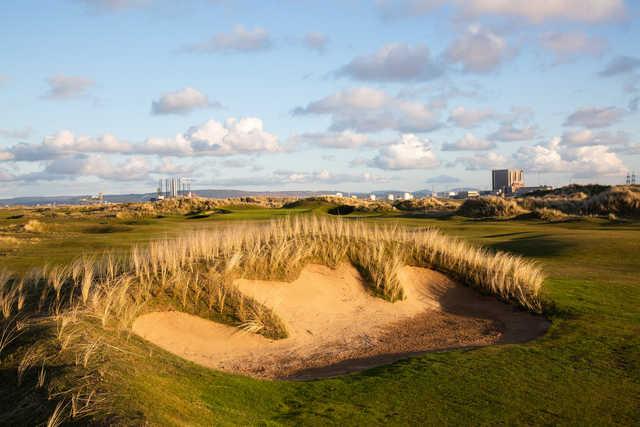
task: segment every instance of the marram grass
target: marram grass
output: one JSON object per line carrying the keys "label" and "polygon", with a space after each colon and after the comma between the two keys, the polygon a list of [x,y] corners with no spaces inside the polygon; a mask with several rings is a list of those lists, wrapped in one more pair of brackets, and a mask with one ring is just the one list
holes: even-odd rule
{"label": "marram grass", "polygon": [[18,364],[19,378],[37,370],[37,388],[43,388],[48,377],[45,367],[60,358],[73,360],[81,381],[68,391],[60,385],[47,385],[51,397],[61,402],[50,416],[53,424],[63,417],[77,420],[108,408],[95,374],[101,359],[116,356],[124,349],[132,321],[144,311],[172,308],[235,325],[274,339],[286,336],[285,327],[275,313],[239,292],[233,285],[233,280],[240,277],[266,279],[293,280],[304,266],[311,262],[334,266],[342,262],[351,262],[363,275],[372,293],[391,302],[405,298],[398,274],[403,265],[411,265],[436,269],[467,285],[533,312],[542,312],[541,290],[545,276],[535,264],[520,257],[500,252],[495,253],[444,235],[435,229],[413,229],[396,226],[375,225],[352,220],[297,216],[261,224],[237,223],[214,230],[194,232],[175,239],[166,239],[135,247],[125,255],[106,254],[98,257],[82,257],[67,265],[34,269],[22,276],[0,271],[0,357],[31,328],[51,328],[53,338],[45,343],[35,343]]}

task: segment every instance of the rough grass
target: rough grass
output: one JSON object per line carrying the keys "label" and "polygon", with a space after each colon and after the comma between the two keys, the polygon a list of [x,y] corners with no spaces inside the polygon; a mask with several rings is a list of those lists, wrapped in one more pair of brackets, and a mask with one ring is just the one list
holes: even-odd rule
{"label": "rough grass", "polygon": [[640,186],[624,186],[604,187],[591,193],[579,192],[562,192],[558,188],[558,192],[552,193],[539,197],[535,196],[527,196],[519,199],[520,205],[527,209],[538,209],[545,208],[558,210],[566,214],[581,215],[594,215],[605,216],[612,214],[622,217],[628,217],[635,218],[640,217]]}
{"label": "rough grass", "polygon": [[[545,295],[553,301],[552,328],[543,338],[526,344],[489,347],[483,349],[429,354],[355,375],[306,383],[262,381],[219,373],[187,363],[109,326],[103,328],[99,319],[82,311],[51,322],[17,319],[20,336],[0,353],[0,397],[0,425],[42,425],[59,404],[62,419],[80,424],[119,425],[328,425],[412,425],[418,423],[433,425],[466,425],[471,418],[480,425],[637,424],[640,369],[638,265],[638,224],[631,221],[613,224],[597,218],[551,225],[527,221],[466,221],[455,218],[440,220],[406,218],[380,218],[383,222],[418,227],[437,226],[447,234],[490,247],[537,259],[551,276],[545,283]],[[36,247],[39,257],[18,252],[3,257],[4,265],[24,270],[52,259],[62,262],[74,254],[99,252],[104,248],[161,238],[171,231],[190,230],[192,222],[167,217],[114,238],[112,234],[83,235],[66,245],[42,240]],[[17,383],[17,369],[28,348],[44,340],[60,352],[44,363],[44,383],[40,383],[43,364],[26,369],[19,387]],[[263,211],[244,215],[230,214],[228,218],[266,218]],[[207,220],[198,226],[220,227],[223,221]],[[271,218],[281,210],[270,210]]]}
{"label": "rough grass", "polygon": [[563,212],[556,209],[546,208],[539,208],[535,209],[531,212],[531,216],[534,218],[540,219],[544,221],[551,222],[560,222],[569,220],[571,217]]}
{"label": "rough grass", "polygon": [[505,218],[517,216],[526,212],[515,200],[492,196],[470,198],[465,200],[462,205],[458,208],[457,213],[462,216],[474,218]]}
{"label": "rough grass", "polygon": [[[12,356],[20,355],[16,361],[18,385],[31,381],[36,389],[46,388],[49,398],[56,402],[48,421],[55,424],[60,420],[82,420],[100,413],[108,414],[100,378],[105,373],[99,368],[104,360],[120,357],[119,352],[128,352],[126,336],[134,319],[145,311],[171,308],[236,325],[246,330],[273,338],[286,337],[286,331],[280,319],[267,308],[240,293],[231,283],[237,277],[293,280],[307,263],[317,262],[332,266],[344,261],[352,262],[363,274],[375,294],[390,301],[402,300],[403,292],[398,275],[400,268],[407,264],[436,268],[481,291],[536,312],[543,310],[541,295],[543,274],[534,264],[521,258],[503,253],[494,253],[444,235],[433,229],[410,229],[309,216],[303,219],[295,217],[263,224],[237,224],[214,231],[195,232],[178,238],[155,241],[146,246],[136,246],[128,253],[118,255],[84,256],[67,265],[35,268],[22,275],[0,272],[0,356],[9,351],[23,334],[30,337],[48,335],[54,339],[26,341]],[[70,376],[75,382],[71,388],[66,384],[47,381],[50,367],[72,365]]]}
{"label": "rough grass", "polygon": [[426,197],[422,198],[407,200],[402,200],[394,202],[394,207],[399,210],[406,211],[433,210],[437,211],[446,210],[456,210],[460,205],[461,201],[446,199],[440,199],[433,197]]}
{"label": "rough grass", "polygon": [[41,233],[45,232],[47,228],[46,225],[39,221],[34,219],[27,221],[23,226],[24,231],[32,233]]}

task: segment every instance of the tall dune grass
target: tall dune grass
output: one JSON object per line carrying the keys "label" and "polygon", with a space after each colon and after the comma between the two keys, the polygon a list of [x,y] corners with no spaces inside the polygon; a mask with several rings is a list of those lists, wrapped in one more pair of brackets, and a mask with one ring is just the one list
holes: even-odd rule
{"label": "tall dune grass", "polygon": [[[238,277],[283,280],[293,280],[305,265],[312,262],[335,266],[341,262],[351,262],[362,272],[372,292],[392,302],[403,299],[404,294],[397,274],[403,265],[423,266],[439,270],[476,289],[535,312],[542,311],[540,293],[544,276],[534,264],[519,257],[500,252],[494,253],[442,234],[437,229],[415,229],[317,217],[293,217],[265,224],[235,224],[216,230],[194,232],[178,238],[155,241],[146,246],[135,246],[127,255],[106,254],[100,257],[82,257],[66,266],[44,267],[17,278],[5,273],[0,274],[0,306],[3,317],[8,318],[25,308],[57,314],[76,305],[90,311],[100,318],[104,327],[115,321],[124,327],[144,309],[158,305],[168,305],[208,317],[222,315],[226,320],[255,325],[277,323],[275,315],[240,293],[231,283]],[[265,330],[260,332],[276,338],[283,333]]]}
{"label": "tall dune grass", "polygon": [[[295,216],[266,223],[236,223],[214,230],[194,232],[175,239],[165,239],[134,247],[126,254],[81,257],[68,265],[38,268],[20,276],[0,271],[0,360],[16,346],[34,328],[48,328],[49,341],[42,345],[35,343],[28,344],[16,368],[20,382],[32,382],[35,389],[48,389],[51,398],[60,402],[54,409],[49,422],[53,426],[63,419],[77,420],[96,411],[106,410],[100,384],[101,366],[106,358],[128,353],[117,338],[123,332],[127,335],[134,319],[145,311],[171,308],[236,325],[248,331],[274,338],[286,337],[286,328],[275,313],[240,292],[232,283],[238,278],[293,280],[305,265],[312,262],[335,266],[342,262],[351,262],[361,272],[373,294],[393,302],[405,298],[398,272],[406,264],[439,270],[476,289],[534,312],[542,312],[541,290],[544,277],[537,265],[520,257],[500,252],[496,253],[444,235],[435,229],[413,228],[371,224],[350,220]],[[46,367],[60,361],[77,369],[79,386],[55,391],[60,385],[44,385],[48,378]]]}

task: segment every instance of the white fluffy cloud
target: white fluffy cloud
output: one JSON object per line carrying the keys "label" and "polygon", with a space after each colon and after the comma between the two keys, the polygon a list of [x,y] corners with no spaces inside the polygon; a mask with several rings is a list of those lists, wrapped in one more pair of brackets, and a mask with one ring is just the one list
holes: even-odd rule
{"label": "white fluffy cloud", "polygon": [[49,90],[44,95],[45,98],[52,99],[66,99],[83,96],[87,93],[88,89],[92,87],[95,84],[93,80],[85,77],[79,76],[55,75],[47,79],[47,83],[49,86]]}
{"label": "white fluffy cloud", "polygon": [[48,163],[42,171],[28,174],[16,178],[23,181],[43,181],[69,179],[73,179],[81,177],[94,177],[106,180],[123,181],[138,181],[146,178],[151,170],[150,164],[146,159],[139,157],[132,157],[120,162],[114,162],[109,158],[99,155],[78,155],[74,156],[66,157],[56,159]]}
{"label": "white fluffy cloud", "polygon": [[223,156],[264,152],[276,152],[281,150],[276,136],[265,131],[261,119],[248,117],[239,119],[229,118],[223,124],[214,120],[210,120],[201,125],[190,128],[187,132],[176,139],[179,145],[184,140],[188,141],[192,152],[217,156]]}
{"label": "white fluffy cloud", "polygon": [[301,143],[331,148],[343,148],[347,149],[359,147],[367,143],[369,139],[366,135],[348,130],[345,130],[341,132],[325,132],[305,133],[292,137],[292,143]]}
{"label": "white fluffy cloud", "polygon": [[624,0],[538,0],[534,1],[528,0],[460,0],[458,1],[464,8],[465,13],[473,15],[487,14],[519,17],[534,23],[539,23],[549,20],[568,20],[584,22],[598,22],[611,20],[621,17],[625,10]]}
{"label": "white fluffy cloud", "polygon": [[50,160],[75,154],[98,153],[125,153],[131,151],[132,147],[129,143],[120,140],[111,134],[107,134],[97,137],[77,136],[72,132],[68,130],[64,130],[52,135],[46,136],[41,144],[35,144],[19,143],[8,148],[0,153],[0,160],[27,161],[33,161]]}
{"label": "white fluffy cloud", "polygon": [[380,149],[376,157],[369,162],[369,166],[390,170],[419,169],[428,169],[437,167],[440,163],[432,149],[430,141],[426,139],[422,139],[413,134],[403,134],[400,141],[396,143],[388,145]]}
{"label": "white fluffy cloud", "polygon": [[611,106],[612,107],[591,107],[579,109],[568,116],[564,124],[566,126],[581,126],[587,128],[601,128],[610,126],[622,119],[627,112],[623,109]]}
{"label": "white fluffy cloud", "polygon": [[459,106],[451,111],[448,121],[457,126],[465,128],[471,128],[487,120],[494,118],[495,114],[491,110],[485,109],[476,110],[470,109],[466,109],[465,107]]}
{"label": "white fluffy cloud", "polygon": [[604,53],[607,48],[607,41],[597,36],[590,36],[581,32],[548,32],[541,36],[540,41],[542,46],[553,53],[555,58],[556,63],[568,62],[584,55],[598,56]]}
{"label": "white fluffy cloud", "polygon": [[76,154],[83,155],[93,153],[131,155],[185,156],[226,156],[281,151],[276,136],[264,130],[263,123],[261,119],[248,117],[239,119],[229,118],[223,123],[214,120],[210,120],[200,125],[191,127],[184,133],[179,134],[172,138],[149,138],[142,143],[135,144],[123,141],[110,134],[105,134],[99,137],[76,136],[73,132],[66,130],[44,138],[43,142],[39,144],[19,143],[0,152],[0,160],[9,161],[40,161],[71,157]]}
{"label": "white fluffy cloud", "polygon": [[562,138],[562,144],[572,146],[606,145],[607,146],[621,146],[629,144],[631,139],[630,135],[627,132],[621,131],[614,133],[606,131],[599,132],[595,132],[589,129],[582,129],[578,130],[564,132]]}
{"label": "white fluffy cloud", "polygon": [[389,94],[381,90],[365,87],[347,89],[310,103],[305,107],[297,107],[292,113],[296,115],[313,114],[330,115],[332,119],[331,131],[340,131],[349,129],[359,132],[373,132],[388,129],[397,130],[401,132],[425,132],[439,127],[438,115],[426,105],[416,101],[403,99]]}
{"label": "white fluffy cloud", "polygon": [[503,62],[512,55],[513,51],[509,47],[505,39],[488,29],[476,25],[472,25],[450,45],[445,53],[445,56],[449,62],[461,64],[462,68],[465,72],[486,73],[494,70]]}
{"label": "white fluffy cloud", "polygon": [[269,33],[265,29],[258,27],[251,29],[246,29],[242,26],[238,25],[231,31],[227,33],[222,32],[215,35],[209,40],[202,43],[193,44],[185,47],[186,52],[201,53],[219,53],[250,52],[261,51],[269,49],[273,44]]}
{"label": "white fluffy cloud", "polygon": [[547,144],[521,147],[514,155],[514,159],[521,167],[534,172],[547,172],[570,173],[577,178],[590,178],[600,176],[614,176],[626,173],[627,168],[619,157],[606,146],[602,145],[572,147],[562,146],[560,138],[554,138]]}
{"label": "white fluffy cloud", "polygon": [[617,19],[624,15],[626,8],[623,0],[485,0],[378,0],[378,5],[386,16],[401,16],[424,15],[436,7],[446,4],[451,4],[457,8],[461,14],[470,17],[485,15],[519,18],[537,24],[552,20],[563,20],[594,23]]}
{"label": "white fluffy cloud", "polygon": [[350,77],[357,80],[385,82],[400,81],[419,81],[428,80],[438,76],[442,73],[441,67],[432,59],[428,47],[423,44],[411,45],[399,43],[385,45],[377,51],[371,54],[357,57],[337,71],[337,75]]}
{"label": "white fluffy cloud", "polygon": [[152,102],[151,112],[156,115],[167,114],[185,114],[195,110],[210,107],[220,107],[220,104],[216,102],[210,102],[207,96],[201,92],[191,87],[186,87],[182,89],[162,95],[159,99]]}
{"label": "white fluffy cloud", "polygon": [[519,141],[524,141],[533,139],[536,137],[537,131],[536,127],[532,125],[525,125],[518,127],[512,122],[507,121],[501,124],[499,128],[488,136],[488,139],[498,141],[510,142]]}
{"label": "white fluffy cloud", "polygon": [[504,167],[508,165],[508,159],[504,155],[494,152],[489,152],[485,154],[477,154],[467,157],[458,157],[452,164],[462,164],[466,170],[487,170]]}
{"label": "white fluffy cloud", "polygon": [[489,150],[495,148],[495,143],[491,141],[485,140],[478,138],[471,133],[467,133],[461,138],[453,143],[444,143],[442,147],[442,151],[474,151]]}

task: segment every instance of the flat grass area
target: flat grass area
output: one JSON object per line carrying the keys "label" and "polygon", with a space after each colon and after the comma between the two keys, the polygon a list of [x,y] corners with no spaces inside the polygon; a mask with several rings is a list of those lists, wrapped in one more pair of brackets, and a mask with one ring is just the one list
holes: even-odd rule
{"label": "flat grass area", "polygon": [[[368,217],[367,221],[395,222],[409,226],[436,227],[442,231],[499,250],[513,252],[538,261],[548,274],[544,296],[553,304],[548,313],[553,325],[547,334],[534,342],[428,354],[374,369],[334,379],[303,382],[263,381],[212,371],[177,358],[134,337],[130,338],[132,353],[128,363],[104,362],[106,386],[114,391],[112,407],[123,416],[118,422],[136,425],[145,420],[154,425],[275,425],[279,424],[342,425],[418,424],[427,425],[565,424],[578,425],[640,425],[640,222],[614,224],[598,219],[550,224],[537,221],[473,221],[460,218],[434,219],[385,215]],[[216,214],[194,219],[178,216],[136,221],[81,219],[41,220],[51,226],[51,232],[32,235],[33,241],[1,252],[0,265],[21,272],[35,265],[68,261],[74,257],[113,248],[123,250],[131,245],[197,228],[217,227],[229,221],[265,220],[276,215],[304,214],[315,208],[286,209],[229,209],[229,213]],[[24,395],[3,366],[0,387],[0,413],[13,407],[14,396]],[[25,218],[9,219],[10,214],[0,214],[0,225],[19,222]]]}

